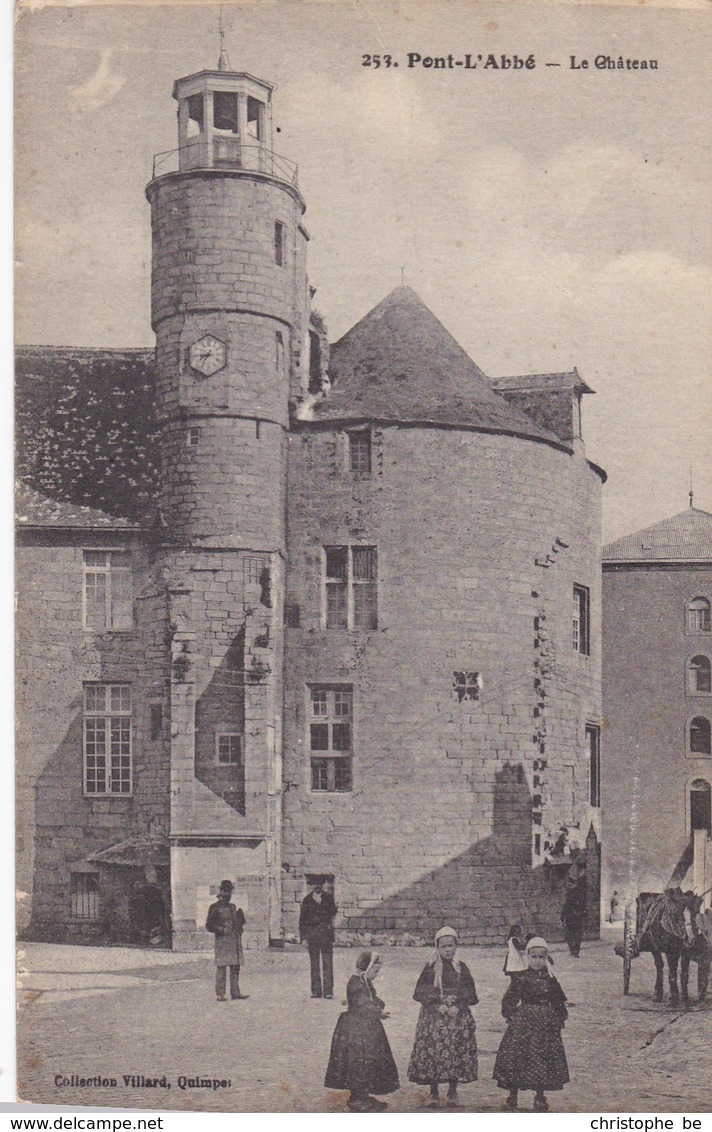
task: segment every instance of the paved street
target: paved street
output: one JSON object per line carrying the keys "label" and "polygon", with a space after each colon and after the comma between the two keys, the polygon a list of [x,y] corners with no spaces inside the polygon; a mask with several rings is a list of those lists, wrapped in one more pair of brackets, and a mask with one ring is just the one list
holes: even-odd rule
{"label": "paved street", "polygon": [[[310,999],[306,951],[248,953],[242,983],[248,1001],[217,1003],[213,991],[214,970],[210,955],[30,944],[23,946],[18,1071],[20,1099],[42,1103],[216,1111],[329,1111],[343,1109],[345,1095],[326,1091],[322,1084],[333,1030],[357,951],[342,949],[335,952],[336,998],[332,1001]],[[572,1083],[550,1099],[552,1110],[616,1112],[709,1111],[712,1106],[712,1007],[680,1010],[652,1003],[653,960],[645,955],[634,962],[630,997],[622,995],[622,961],[613,954],[611,942],[588,943],[579,962],[570,958],[561,945],[554,947],[555,972],[570,1000],[570,1016],[564,1034]],[[473,972],[481,1003],[475,1008],[480,1052],[480,1081],[460,1089],[466,1111],[499,1111],[504,1097],[491,1080],[493,1061],[504,1027],[499,1008],[506,982],[502,970],[505,949],[465,948],[459,953]],[[418,1007],[411,997],[417,976],[429,953],[422,949],[386,948],[378,989],[392,1015],[385,1024],[401,1076],[402,1090],[388,1100],[395,1111],[418,1111],[427,1091],[405,1081]],[[117,1078],[118,1087],[55,1087],[55,1075]],[[230,1086],[219,1091],[178,1087],[178,1076],[230,1079]],[[141,1089],[123,1085],[122,1075],[166,1076],[173,1087]]]}

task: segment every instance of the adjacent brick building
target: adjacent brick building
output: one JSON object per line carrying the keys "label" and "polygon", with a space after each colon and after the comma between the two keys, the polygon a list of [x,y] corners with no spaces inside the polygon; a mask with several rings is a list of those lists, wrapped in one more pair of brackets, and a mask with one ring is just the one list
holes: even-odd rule
{"label": "adjacent brick building", "polygon": [[693,508],[606,546],[603,555],[604,760],[603,803],[605,814],[605,840],[603,858],[603,894],[606,907],[615,892],[619,909],[640,891],[662,891],[669,883],[697,886],[693,856],[694,831],[698,831],[698,870],[702,869],[701,851],[708,857],[707,871],[712,874],[712,854],[709,839],[712,834],[711,792],[712,788],[712,619],[712,514]]}
{"label": "adjacent brick building", "polygon": [[573,854],[587,859],[592,930],[597,924],[600,689],[600,470],[587,460],[581,432],[580,397],[590,391],[577,372],[488,379],[408,287],[397,288],[330,349],[322,319],[310,307],[303,209],[295,167],[271,150],[271,84],[228,68],[177,80],[179,149],[159,160],[147,189],[153,228],[152,316],[157,352],[21,348],[18,360],[18,424],[20,444],[19,820],[21,930],[34,937],[169,942],[178,949],[204,945],[204,914],[221,877],[231,877],[248,918],[247,943],[257,947],[291,936],[310,876],[334,875],[342,938],[422,939],[444,920],[456,922],[465,939],[494,943],[514,919],[556,935],[563,879]]}

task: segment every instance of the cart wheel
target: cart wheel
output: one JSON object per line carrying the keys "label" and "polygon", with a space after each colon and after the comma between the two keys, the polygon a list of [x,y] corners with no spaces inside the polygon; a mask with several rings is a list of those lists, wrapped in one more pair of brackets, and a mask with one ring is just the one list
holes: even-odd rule
{"label": "cart wheel", "polygon": [[624,961],[623,984],[623,992],[625,996],[629,994],[631,970],[633,955],[634,931],[634,910],[632,905],[627,905],[625,910],[624,923],[623,957]]}

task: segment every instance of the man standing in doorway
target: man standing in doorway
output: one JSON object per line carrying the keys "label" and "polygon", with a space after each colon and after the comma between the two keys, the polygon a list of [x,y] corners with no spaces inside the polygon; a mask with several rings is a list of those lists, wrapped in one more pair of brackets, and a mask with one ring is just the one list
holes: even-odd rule
{"label": "man standing in doorway", "polygon": [[334,933],[333,920],[337,911],[333,895],[333,882],[323,876],[315,879],[312,891],[304,898],[301,904],[299,923],[300,942],[306,942],[309,951],[311,971],[311,993],[313,998],[333,998],[333,953]]}
{"label": "man standing in doorway", "polygon": [[230,996],[233,1000],[249,998],[240,992],[239,981],[240,967],[243,961],[242,935],[245,919],[242,909],[235,906],[231,901],[233,886],[230,880],[223,880],[220,885],[217,901],[210,906],[206,922],[206,929],[215,935],[216,993],[218,1001],[226,1001],[227,968],[230,972]]}
{"label": "man standing in doorway", "polygon": [[561,914],[561,918],[564,928],[564,935],[572,957],[579,958],[581,945],[587,919],[586,882],[586,871],[574,862],[567,876],[565,898]]}

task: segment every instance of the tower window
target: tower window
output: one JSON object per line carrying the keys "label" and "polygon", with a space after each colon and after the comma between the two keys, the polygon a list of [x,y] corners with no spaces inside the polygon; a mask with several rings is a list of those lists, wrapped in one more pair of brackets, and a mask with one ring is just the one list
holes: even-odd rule
{"label": "tower window", "polygon": [[589,804],[594,807],[601,807],[601,765],[600,742],[600,728],[596,725],[587,725],[585,730],[589,767]]}
{"label": "tower window", "polygon": [[377,628],[377,548],[372,546],[339,546],[325,548],[325,628],[368,630]]}
{"label": "tower window", "polygon": [[202,133],[204,128],[204,103],[202,94],[195,94],[188,97],[188,132],[189,136],[194,136],[198,133]]}
{"label": "tower window", "polygon": [[249,136],[259,141],[263,141],[264,129],[264,104],[255,98],[248,96],[247,103],[247,132]]}
{"label": "tower window", "polygon": [[133,627],[132,579],[131,556],[129,551],[85,550],[84,554],[83,569],[84,625],[86,629],[98,631],[127,631]]}
{"label": "tower window", "polygon": [[132,791],[132,719],[131,688],[130,684],[114,684],[86,683],[84,687],[83,737],[84,755],[84,793],[88,795],[102,795],[106,794],[129,795]]}
{"label": "tower window", "polygon": [[198,447],[200,443],[200,435],[201,431],[199,427],[191,427],[187,430],[186,439],[187,447]]}
{"label": "tower window", "polygon": [[274,256],[276,265],[281,266],[285,266],[286,250],[286,231],[284,223],[276,220],[274,228]]}
{"label": "tower window", "polygon": [[163,726],[163,705],[160,703],[150,705],[150,738],[154,741],[161,737]]}
{"label": "tower window", "polygon": [[689,725],[689,753],[693,755],[700,755],[709,756],[712,752],[712,730],[709,718],[699,716],[692,719]]}
{"label": "tower window", "polygon": [[301,628],[301,612],[300,605],[296,603],[287,603],[285,606],[284,618],[286,627],[291,628]]}
{"label": "tower window", "polygon": [[275,335],[276,354],[275,359],[276,369],[278,373],[283,373],[284,369],[285,353],[284,340],[282,332],[277,331]]}
{"label": "tower window", "polygon": [[313,331],[309,331],[309,392],[313,394],[319,393],[322,388],[322,373],[321,342],[318,334]]}
{"label": "tower window", "polygon": [[244,585],[251,585],[260,584],[262,573],[268,565],[268,561],[265,557],[255,556],[245,556],[243,560],[243,567]]}
{"label": "tower window", "polygon": [[708,632],[712,631],[712,622],[710,601],[704,597],[696,597],[689,602],[687,608],[687,629],[689,633]]}
{"label": "tower window", "polygon": [[707,694],[712,693],[712,665],[708,656],[700,654],[688,661],[687,670],[687,680],[688,692],[692,694]]}
{"label": "tower window", "polygon": [[575,652],[586,655],[590,655],[590,592],[588,588],[580,585],[574,585],[573,590],[573,648]]}
{"label": "tower window", "polygon": [[213,95],[213,123],[215,129],[234,133],[238,133],[237,93],[216,91]]}
{"label": "tower window", "polygon": [[349,449],[349,467],[352,472],[361,473],[370,473],[372,448],[370,430],[366,429],[348,433]]}
{"label": "tower window", "polygon": [[215,735],[216,751],[216,762],[222,766],[240,765],[242,761],[242,735],[238,733],[220,733]]}
{"label": "tower window", "polygon": [[319,686],[310,688],[311,709],[310,713],[309,736],[311,767],[311,789],[318,792],[346,792],[352,790],[352,704],[353,696],[352,685],[337,686]]}
{"label": "tower window", "polygon": [[472,671],[455,671],[453,674],[453,686],[458,702],[462,702],[466,700],[475,701],[479,700],[479,695],[481,684],[480,673]]}

